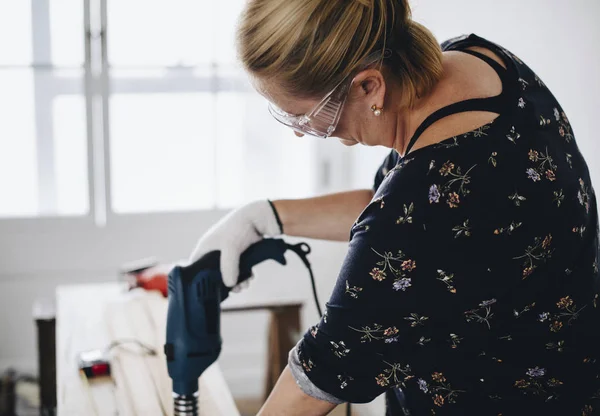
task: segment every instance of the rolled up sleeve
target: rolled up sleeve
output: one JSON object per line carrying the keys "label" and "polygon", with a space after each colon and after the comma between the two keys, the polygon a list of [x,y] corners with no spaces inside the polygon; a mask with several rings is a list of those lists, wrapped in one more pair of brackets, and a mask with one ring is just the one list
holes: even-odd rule
{"label": "rolled up sleeve", "polygon": [[300,361],[298,349],[300,344],[304,341],[300,341],[289,353],[289,357],[288,366],[299,388],[307,395],[311,397],[338,405],[344,403],[344,401],[332,395],[327,393],[315,386],[305,372],[303,365]]}

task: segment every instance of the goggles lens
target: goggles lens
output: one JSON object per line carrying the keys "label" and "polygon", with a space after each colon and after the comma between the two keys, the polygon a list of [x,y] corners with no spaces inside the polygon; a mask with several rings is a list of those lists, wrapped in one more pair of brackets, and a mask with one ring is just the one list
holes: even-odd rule
{"label": "goggles lens", "polygon": [[309,114],[297,115],[287,113],[271,103],[269,105],[269,111],[276,120],[285,125],[302,134],[306,134],[322,138],[326,138],[332,135],[339,121],[343,107],[347,97],[347,92],[351,83],[344,82],[324,98]]}
{"label": "goggles lens", "polygon": [[[328,94],[323,99],[310,113],[301,115],[290,114],[282,110],[272,103],[269,103],[269,111],[274,118],[281,123],[291,128],[298,133],[311,135],[316,137],[327,138],[333,134],[339,122],[341,114],[351,86],[353,82],[353,78],[346,78],[341,82]],[[390,56],[390,50],[384,50],[382,56],[382,51],[376,52],[370,55],[362,67],[363,69],[374,63]]]}

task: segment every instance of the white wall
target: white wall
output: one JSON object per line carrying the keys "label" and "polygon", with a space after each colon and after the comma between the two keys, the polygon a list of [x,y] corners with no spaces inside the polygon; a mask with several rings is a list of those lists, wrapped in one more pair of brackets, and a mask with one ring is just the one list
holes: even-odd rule
{"label": "white wall", "polygon": [[[107,229],[72,229],[65,225],[45,224],[33,227],[20,222],[0,225],[0,370],[11,362],[26,370],[35,362],[34,329],[30,313],[33,300],[41,296],[50,296],[57,284],[115,279],[115,270],[122,262],[151,255],[167,260],[180,258],[188,253],[199,235],[223,213],[215,212],[204,215],[180,214],[167,221],[153,222],[148,217],[123,219]],[[414,18],[431,28],[440,41],[459,34],[474,32],[510,49],[533,68],[551,89],[565,109],[573,125],[578,143],[589,164],[594,183],[600,183],[600,163],[593,157],[599,149],[594,126],[600,104],[600,47],[600,28],[596,21],[600,16],[600,0],[503,0],[413,0]],[[246,316],[224,316],[223,323],[225,345],[221,363],[233,393],[241,396],[261,394],[262,376],[265,363],[265,345],[266,317],[259,313]],[[299,296],[307,300],[303,315],[305,327],[314,322],[317,317],[311,299],[308,278],[302,266],[290,256],[291,265],[282,270],[275,265],[265,265],[256,273],[259,277],[246,296],[250,298]],[[334,281],[345,250],[344,244],[322,243],[314,243],[312,258],[322,300],[325,301]],[[348,154],[348,178],[355,187],[371,186],[373,172],[387,150],[355,148],[350,151],[339,148]],[[364,410],[365,414],[381,414],[381,403]],[[63,230],[57,238],[56,229]]]}

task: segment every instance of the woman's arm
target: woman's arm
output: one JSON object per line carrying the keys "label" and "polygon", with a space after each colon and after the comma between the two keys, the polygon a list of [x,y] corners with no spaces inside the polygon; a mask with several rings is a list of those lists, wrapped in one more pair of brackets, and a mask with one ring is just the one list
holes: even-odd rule
{"label": "woman's arm", "polygon": [[305,394],[298,386],[288,366],[286,366],[273,390],[257,416],[321,416],[326,415],[333,410],[336,405],[331,403],[313,398]]}
{"label": "woman's arm", "polygon": [[[366,189],[326,195],[318,197],[295,200],[278,200],[273,202],[282,223],[285,235],[337,241],[348,241],[351,227],[360,214],[373,198],[373,190]],[[258,416],[319,416],[326,415],[335,408],[336,404],[314,398],[304,393],[297,384],[289,368],[286,367]]]}
{"label": "woman's arm", "polygon": [[348,241],[350,230],[354,222],[373,197],[373,190],[366,189],[332,194],[312,198],[292,200],[277,200],[273,202],[283,226],[283,231],[285,235],[336,241]]}

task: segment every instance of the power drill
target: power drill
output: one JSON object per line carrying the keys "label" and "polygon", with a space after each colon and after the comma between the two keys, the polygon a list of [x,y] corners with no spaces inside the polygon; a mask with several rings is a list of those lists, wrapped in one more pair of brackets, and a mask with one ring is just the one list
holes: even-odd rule
{"label": "power drill", "polygon": [[[230,289],[223,284],[219,267],[220,263],[220,251],[214,251],[207,254],[189,266],[183,267],[178,266],[172,269],[168,278],[168,306],[166,343],[164,347],[169,375],[173,382],[174,416],[198,416],[198,379],[205,370],[218,359],[221,349],[222,341],[220,333],[220,303],[228,297]],[[305,243],[291,245],[280,239],[264,239],[248,248],[241,256],[238,283],[250,278],[252,267],[270,258],[283,265],[287,264],[284,254],[288,248],[297,253],[312,274],[306,255],[310,253],[310,247]]]}

